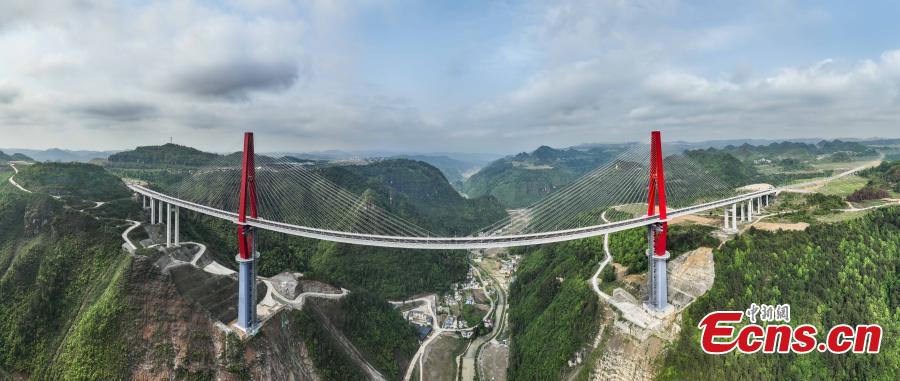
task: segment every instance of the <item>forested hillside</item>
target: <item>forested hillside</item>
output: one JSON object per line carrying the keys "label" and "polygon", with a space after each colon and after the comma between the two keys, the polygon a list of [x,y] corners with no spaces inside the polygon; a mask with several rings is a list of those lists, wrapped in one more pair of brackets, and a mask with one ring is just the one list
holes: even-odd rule
{"label": "forested hillside", "polygon": [[[647,243],[647,228],[634,228],[610,235],[609,245],[614,261],[627,267],[627,274],[647,272],[648,264],[646,255]],[[716,229],[710,226],[677,224],[669,226],[667,241],[667,248],[673,259],[687,251],[692,250],[699,246],[714,247],[718,246],[719,241],[710,234]]]}
{"label": "forested hillside", "polygon": [[104,379],[123,378],[127,359],[121,355],[125,349],[124,339],[119,331],[120,322],[113,317],[125,308],[117,296],[121,291],[123,270],[131,264],[129,258],[121,254],[120,241],[113,225],[62,207],[61,203],[46,195],[21,193],[4,182],[0,187],[0,296],[0,368],[0,379],[4,371],[33,377],[37,379]]}
{"label": "forested hillside", "polygon": [[[264,231],[260,233],[259,245],[263,254],[259,270],[261,275],[270,276],[283,271],[299,271],[352,290],[367,290],[385,298],[397,299],[421,292],[445,290],[449,284],[463,278],[466,271],[465,254],[461,251],[407,250],[359,246],[318,241]],[[367,193],[379,206],[435,233],[463,235],[501,219],[506,213],[493,198],[465,199],[452,189],[438,170],[425,163],[408,160],[385,160],[374,164],[354,166],[325,166],[320,173],[345,189],[358,194]],[[185,215],[192,223],[183,225],[185,237],[205,242],[222,264],[233,265],[232,249],[236,244],[232,223],[192,214]],[[167,178],[156,172],[149,172],[155,178]]]}
{"label": "forested hillside", "polygon": [[120,179],[96,165],[83,163],[60,163],[48,162],[25,166],[16,166],[21,169],[15,177],[15,181],[27,189],[37,192],[96,201],[107,201],[128,196],[131,194]]}
{"label": "forested hillside", "polygon": [[[895,339],[900,332],[900,284],[898,274],[900,259],[900,207],[874,211],[862,218],[835,224],[816,224],[803,231],[780,231],[775,233],[751,229],[715,252],[715,282],[712,289],[689,307],[684,315],[683,330],[665,359],[660,378],[665,380],[788,379],[896,380],[900,374],[900,342]],[[880,324],[884,330],[881,353],[860,355],[819,353],[774,355],[731,353],[719,356],[704,354],[699,345],[698,321],[711,310],[745,310],[752,303],[779,304],[788,302],[791,306],[791,325],[814,324],[820,333],[838,324]]]}
{"label": "forested hillside", "polygon": [[586,150],[569,149],[561,150],[543,146],[530,153],[522,153],[495,161],[466,180],[463,190],[470,198],[485,195],[493,195],[507,208],[518,208],[530,205],[594,169],[610,161],[623,151],[625,147],[618,145],[607,145]]}
{"label": "forested hillside", "polygon": [[900,160],[882,162],[878,167],[872,168],[861,172],[860,175],[869,178],[870,180],[869,186],[880,189],[891,190],[900,193]]}
{"label": "forested hillside", "polygon": [[402,155],[394,158],[400,158],[425,162],[437,168],[443,173],[447,180],[454,188],[461,189],[466,175],[471,171],[480,167],[480,163],[460,160],[445,156],[421,155]]}
{"label": "forested hillside", "polygon": [[[133,257],[122,249],[121,232],[129,225],[119,218],[130,215],[140,205],[131,200],[110,210],[95,208],[81,212],[69,206],[67,199],[57,200],[42,192],[24,193],[5,181],[0,184],[0,296],[0,378],[67,379],[309,379],[319,374],[328,379],[345,379],[345,375],[360,377],[356,363],[346,362],[334,369],[334,364],[347,357],[327,328],[335,323],[380,371],[393,377],[404,367],[415,348],[415,337],[407,323],[383,300],[357,289],[346,302],[339,303],[341,319],[330,323],[310,318],[307,313],[284,311],[253,340],[243,342],[215,327],[209,313],[182,296],[171,279],[153,265],[161,254],[149,249]],[[55,176],[67,178],[85,175],[80,165],[55,166]],[[13,173],[2,169],[3,180]]]}
{"label": "forested hillside", "polygon": [[516,281],[510,286],[509,309],[509,322],[512,336],[508,374],[510,380],[544,380],[559,379],[567,362],[586,341],[592,338],[598,323],[600,304],[589,283],[589,279],[603,255],[603,243],[602,236],[574,241],[512,250],[516,254],[524,254],[521,265],[516,274]]}
{"label": "forested hillside", "polygon": [[151,164],[184,165],[182,166],[200,166],[221,156],[216,154],[204,152],[193,148],[170,143],[159,146],[144,146],[138,147],[134,150],[121,152],[110,155],[107,160],[112,163]]}
{"label": "forested hillside", "polygon": [[488,196],[466,199],[457,193],[438,169],[424,162],[402,159],[380,161],[365,165],[324,167],[321,174],[343,188],[357,194],[372,191],[377,204],[385,209],[435,233],[454,235],[468,235],[507,216],[503,207],[495,198]]}
{"label": "forested hillside", "polygon": [[816,144],[789,142],[781,142],[758,146],[746,144],[738,146],[727,146],[718,151],[728,153],[743,161],[752,161],[758,159],[764,159],[775,161],[786,159],[815,160],[820,159],[835,159],[830,156],[837,154],[842,154],[836,157],[837,161],[847,161],[854,157],[871,156],[878,155],[875,150],[865,145],[855,142],[846,142],[839,140],[828,141],[824,140]]}
{"label": "forested hillside", "polygon": [[15,153],[10,155],[3,153],[5,152],[0,151],[0,162],[11,161],[34,161],[33,159],[21,153]]}

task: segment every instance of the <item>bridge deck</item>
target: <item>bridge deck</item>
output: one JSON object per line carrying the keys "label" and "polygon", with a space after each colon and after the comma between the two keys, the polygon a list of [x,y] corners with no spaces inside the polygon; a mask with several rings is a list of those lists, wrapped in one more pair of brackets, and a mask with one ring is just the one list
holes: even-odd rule
{"label": "bridge deck", "polygon": [[[258,228],[297,236],[351,244],[385,247],[419,249],[475,249],[522,246],[559,242],[602,235],[660,222],[659,216],[643,216],[643,217],[579,228],[547,232],[525,234],[452,237],[412,237],[377,235],[328,230],[289,224],[257,218],[247,218],[247,224]],[[214,217],[238,223],[237,213],[218,209],[175,198],[139,185],[127,184],[135,192],[183,208]],[[670,210],[668,214],[669,218],[692,214],[779,192],[779,187],[753,192],[733,197],[683,208]]]}

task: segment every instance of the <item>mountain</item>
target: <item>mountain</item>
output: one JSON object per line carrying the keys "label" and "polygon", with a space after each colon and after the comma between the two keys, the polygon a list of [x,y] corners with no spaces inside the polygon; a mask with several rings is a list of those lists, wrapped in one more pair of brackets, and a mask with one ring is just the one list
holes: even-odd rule
{"label": "mountain", "polygon": [[[396,249],[333,243],[262,231],[259,240],[261,252],[268,253],[260,258],[260,274],[267,276],[286,271],[297,271],[352,290],[367,290],[383,298],[400,299],[423,292],[443,290],[466,275],[466,259],[463,251]],[[369,201],[390,213],[436,234],[464,236],[507,216],[503,207],[492,197],[469,199],[463,198],[451,187],[438,169],[423,162],[403,159],[377,161],[369,164],[339,166],[327,165],[316,168],[317,173],[350,192],[367,197]],[[188,235],[206,244],[222,263],[233,263],[234,230],[233,223],[189,214],[190,223],[184,225]],[[314,209],[322,207],[322,202],[306,202],[307,213],[326,217],[330,211]],[[305,188],[290,191],[296,201],[303,202],[312,198]],[[348,210],[343,217],[351,222],[360,217]],[[148,173],[146,179],[154,181],[154,173]],[[216,186],[204,186],[204,189],[216,189]],[[212,180],[202,184],[215,184]],[[260,198],[269,197],[261,193]]]}
{"label": "mountain", "polygon": [[[442,250],[405,250],[332,243],[262,231],[259,240],[261,252],[268,253],[260,258],[260,275],[269,276],[285,271],[297,271],[352,290],[366,290],[385,298],[398,299],[422,292],[443,290],[466,275],[465,252]],[[494,197],[464,198],[452,188],[441,171],[425,162],[405,159],[381,159],[352,165],[296,159],[308,165],[310,169],[346,190],[365,197],[383,209],[435,234],[468,235],[507,216],[503,207]],[[190,222],[183,224],[184,236],[206,243],[212,256],[224,264],[233,265],[234,232],[232,223],[189,213],[184,216]],[[176,186],[192,172],[189,167],[172,168],[165,166],[148,165],[144,167],[109,167],[110,171],[123,176],[148,181],[152,187],[160,189]],[[299,188],[289,190],[294,197],[290,202],[304,204],[308,216],[334,212],[324,209],[322,201],[315,201],[307,189]],[[200,190],[208,199],[226,200],[235,195],[214,192],[221,179],[205,178]],[[258,155],[257,164],[274,160],[264,155]],[[357,221],[357,217],[347,212],[346,221]],[[220,176],[212,171],[198,176]],[[263,200],[269,196],[261,194]]]}
{"label": "mountain", "polygon": [[453,152],[443,153],[398,153],[383,151],[350,151],[331,150],[308,153],[279,153],[266,155],[276,157],[282,156],[294,158],[298,160],[319,161],[364,161],[368,162],[387,159],[405,159],[421,161],[440,169],[449,182],[454,188],[461,189],[463,181],[469,176],[488,163],[498,158],[501,155],[491,154],[469,153],[457,153]]}
{"label": "mountain", "polygon": [[327,167],[322,174],[351,192],[359,194],[369,191],[374,192],[379,205],[392,212],[425,228],[438,233],[454,235],[466,235],[507,216],[503,208],[493,197],[482,197],[467,199],[457,193],[438,169],[424,162],[404,159],[381,160],[367,165]]}
{"label": "mountain", "polygon": [[[122,249],[122,234],[134,212],[141,213],[140,205],[129,198],[112,210],[100,210],[119,200],[81,211],[67,199],[55,199],[40,191],[25,194],[4,180],[0,185],[0,297],[0,379],[226,379],[364,379],[365,364],[370,364],[394,380],[409,362],[417,343],[412,329],[390,304],[369,293],[355,292],[345,300],[327,303],[307,299],[303,311],[284,309],[272,317],[277,323],[267,324],[253,340],[243,340],[216,322],[233,320],[238,287],[233,277],[210,274],[188,264],[172,264],[173,251],[165,253],[152,249],[139,249],[132,255]],[[56,181],[62,193],[75,194],[90,178],[105,176],[85,164],[46,163],[33,166],[44,180],[73,179],[78,181]],[[185,227],[185,237],[198,237]],[[209,309],[224,304],[231,309]],[[259,299],[267,292],[262,284]]]}
{"label": "mountain", "polygon": [[10,155],[5,154],[3,151],[0,151],[0,161],[34,161],[33,159],[28,156],[21,153],[14,153]]}
{"label": "mountain", "polygon": [[83,163],[66,163],[46,162],[22,167],[14,180],[25,188],[33,191],[54,195],[99,201],[106,201],[129,196],[130,193],[121,180],[99,166]]}
{"label": "mountain", "polygon": [[360,150],[354,151],[332,150],[325,150],[323,151],[294,153],[285,153],[281,152],[273,153],[263,153],[270,156],[290,156],[312,160],[324,160],[329,161],[344,160],[378,159],[385,158],[407,158],[415,156],[430,157],[446,157],[458,161],[484,165],[503,156],[499,154],[489,153],[446,152],[399,152],[376,150]]}
{"label": "mountain", "polygon": [[571,182],[588,172],[610,161],[625,149],[626,145],[605,145],[586,150],[572,149],[556,149],[543,145],[531,153],[521,153],[494,161],[466,180],[463,186],[464,193],[470,197],[489,195],[496,197],[507,208],[518,208],[530,205]]}
{"label": "mountain", "polygon": [[[710,290],[690,305],[683,314],[682,330],[666,355],[658,378],[664,380],[712,380],[737,378],[758,380],[778,379],[895,380],[900,366],[900,346],[896,340],[887,339],[900,328],[900,284],[897,280],[897,261],[900,244],[900,207],[877,209],[863,217],[839,223],[815,224],[803,231],[779,230],[775,232],[752,229],[717,249],[714,256],[715,280]],[[800,355],[734,354],[715,356],[703,352],[698,344],[699,333],[696,327],[700,320],[711,311],[742,310],[753,303],[790,303],[790,325],[811,324],[819,328],[818,340],[824,340],[824,331],[839,324],[879,324],[884,330],[881,353],[862,355],[822,353],[815,351]]]}
{"label": "mountain", "polygon": [[126,163],[135,164],[166,165],[199,166],[205,164],[221,156],[217,154],[204,152],[190,147],[169,143],[159,146],[144,146],[138,147],[134,150],[120,152],[109,156],[108,161],[115,164]]}
{"label": "mountain", "polygon": [[718,150],[731,154],[742,161],[751,161],[761,159],[766,159],[772,161],[778,161],[786,159],[815,160],[839,154],[849,160],[853,157],[874,156],[878,153],[872,148],[857,142],[848,142],[839,140],[827,141],[823,140],[815,144],[792,142],[779,142],[766,145],[756,145],[744,144],[737,146],[729,145]]}
{"label": "mountain", "polygon": [[400,155],[391,158],[397,158],[421,161],[429,164],[439,169],[446,178],[449,183],[457,189],[461,189],[465,180],[479,169],[484,164],[478,161],[465,161],[452,158],[447,156],[417,155]]}
{"label": "mountain", "polygon": [[3,150],[10,153],[19,153],[32,158],[36,161],[63,162],[87,162],[94,159],[105,159],[110,155],[119,151],[101,151],[79,150],[67,150],[54,148],[45,150],[10,148],[4,148]]}

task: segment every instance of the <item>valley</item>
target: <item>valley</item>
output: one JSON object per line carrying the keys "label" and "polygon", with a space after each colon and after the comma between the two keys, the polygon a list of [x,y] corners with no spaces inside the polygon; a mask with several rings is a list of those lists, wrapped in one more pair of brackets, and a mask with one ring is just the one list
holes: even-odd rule
{"label": "valley", "polygon": [[[89,233],[109,235],[108,266],[93,279],[69,329],[57,334],[62,340],[43,373],[126,375],[143,378],[190,377],[226,379],[299,377],[303,379],[503,380],[510,379],[665,379],[689,370],[669,348],[684,345],[687,320],[696,318],[697,304],[707,305],[723,280],[721,252],[760,234],[804,234],[837,219],[856,226],[871,218],[889,218],[896,209],[894,164],[860,160],[828,165],[829,176],[802,181],[795,193],[783,193],[775,202],[736,231],[722,230],[723,214],[715,210],[670,221],[669,295],[674,311],[664,315],[648,314],[641,303],[647,296],[644,232],[637,229],[582,240],[534,247],[443,252],[371,248],[262,234],[260,270],[257,307],[263,329],[252,339],[234,328],[237,277],[228,247],[234,244],[227,225],[201,216],[183,216],[184,241],[167,249],[162,226],[147,223],[145,203],[129,195],[111,173],[136,181],[174,187],[194,170],[196,164],[218,159],[201,152],[169,146],[141,159],[113,160],[106,169],[89,164],[47,164],[18,161],[6,166],[2,197],[9,200],[46,199],[48,217],[61,213],[99,225],[74,224]],[[488,200],[465,200],[436,169],[407,160],[382,160],[345,168],[323,165],[323,174],[357,192],[372,192],[382,205],[438,231],[451,232],[473,227],[495,217],[497,205]],[[93,315],[102,312],[116,324],[102,328],[116,332],[144,332],[118,345],[136,348],[127,362],[74,353],[66,343],[78,339],[79,332],[100,329]],[[619,205],[597,214],[603,222],[644,214],[645,204]],[[844,201],[863,187],[885,188],[889,197],[867,201]],[[785,180],[782,175],[771,177],[762,166],[734,163],[730,166],[746,166],[747,179]],[[33,377],[37,368],[3,363],[3,374],[17,378]],[[506,209],[511,219],[534,218],[520,209]],[[513,170],[554,171],[551,167],[513,165]],[[431,211],[440,205],[455,214],[435,218]],[[162,325],[157,319],[162,311],[179,316]],[[79,364],[89,359],[106,365],[89,370]],[[115,301],[138,300],[139,308],[117,306]],[[25,230],[39,233],[54,222]],[[281,359],[273,363],[261,360],[268,357]],[[161,300],[178,300],[165,306]]]}

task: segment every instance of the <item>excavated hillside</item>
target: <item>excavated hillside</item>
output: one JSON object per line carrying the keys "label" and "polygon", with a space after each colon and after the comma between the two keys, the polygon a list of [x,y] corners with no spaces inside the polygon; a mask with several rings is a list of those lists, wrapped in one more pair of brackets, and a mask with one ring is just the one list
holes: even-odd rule
{"label": "excavated hillside", "polygon": [[[129,224],[113,218],[100,219],[67,207],[64,202],[42,194],[21,192],[4,181],[0,185],[0,296],[0,379],[125,379],[158,380],[320,379],[299,329],[318,330],[317,326],[301,325],[302,312],[286,310],[273,317],[256,337],[243,341],[216,321],[231,315],[230,311],[207,307],[218,305],[193,289],[178,289],[173,275],[190,276],[188,271],[164,272],[154,265],[159,256],[130,255],[122,249],[121,233]],[[198,278],[197,284],[213,288],[220,285],[232,292],[235,288],[224,281],[210,278]],[[232,297],[227,293],[216,294],[227,301]]]}
{"label": "excavated hillside", "polygon": [[136,257],[127,273],[126,294],[132,308],[130,315],[134,317],[125,328],[132,363],[128,369],[130,378],[151,380],[196,379],[236,380],[241,379],[291,379],[314,380],[319,379],[303,340],[297,331],[297,311],[282,311],[274,318],[277,324],[266,324],[257,336],[243,343],[232,333],[211,319],[210,313],[199,305],[186,299],[171,280],[152,264],[152,258]]}

